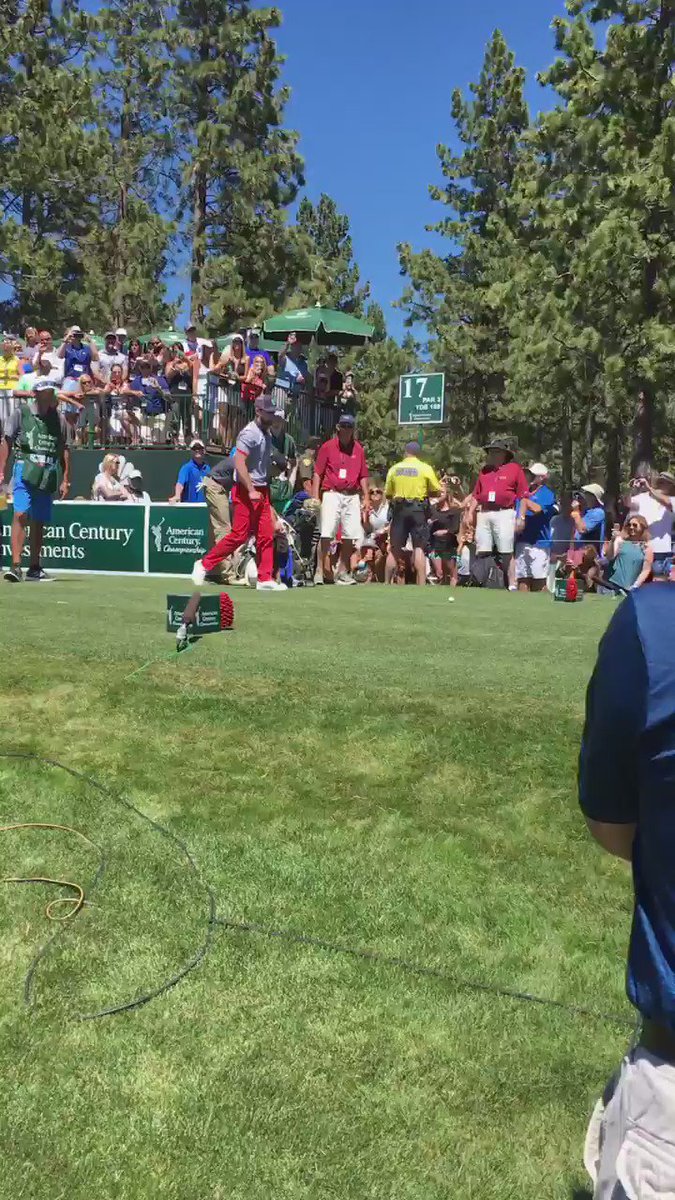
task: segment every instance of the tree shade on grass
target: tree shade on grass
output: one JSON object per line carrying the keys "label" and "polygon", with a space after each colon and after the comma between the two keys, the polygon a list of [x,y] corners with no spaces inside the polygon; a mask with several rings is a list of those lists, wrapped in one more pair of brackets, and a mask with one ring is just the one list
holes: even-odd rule
{"label": "tree shade on grass", "polygon": [[[446,589],[320,589],[273,598],[235,589],[235,632],[209,637],[176,662],[164,624],[165,581],[71,578],[44,589],[0,589],[0,624],[4,669],[0,747],[53,756],[117,789],[188,843],[224,917],[271,924],[441,967],[449,973],[631,1016],[623,995],[623,964],[630,912],[629,872],[597,851],[584,832],[575,799],[575,770],[585,683],[613,601],[558,606],[547,598],[458,591],[451,607]],[[618,1025],[469,992],[314,948],[219,930],[207,961],[176,989],[133,1015],[80,1024],[71,1016],[130,998],[173,973],[202,940],[208,915],[204,894],[174,846],[116,804],[57,771],[0,759],[1,822],[46,820],[81,828],[105,851],[108,867],[88,909],[69,926],[37,972],[35,1010],[22,1008],[23,975],[46,933],[43,889],[5,887],[0,920],[4,1159],[0,1195],[127,1198],[375,1198],[567,1200],[585,1185],[580,1160],[584,1126],[595,1096],[625,1047],[626,1031]],[[98,864],[86,845],[43,833],[0,839],[0,874],[38,874],[89,881]]]}

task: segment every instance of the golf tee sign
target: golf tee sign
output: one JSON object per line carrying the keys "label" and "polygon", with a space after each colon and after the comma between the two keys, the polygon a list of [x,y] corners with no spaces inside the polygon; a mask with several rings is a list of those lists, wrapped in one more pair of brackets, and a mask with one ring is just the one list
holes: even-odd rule
{"label": "golf tee sign", "polygon": [[411,425],[422,426],[443,424],[444,420],[445,378],[444,373],[415,373],[399,376],[398,425]]}

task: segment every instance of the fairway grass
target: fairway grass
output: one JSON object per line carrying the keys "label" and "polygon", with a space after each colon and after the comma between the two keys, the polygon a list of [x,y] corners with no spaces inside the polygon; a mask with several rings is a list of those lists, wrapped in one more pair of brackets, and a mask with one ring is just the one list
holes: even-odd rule
{"label": "fairway grass", "polygon": [[[622,993],[631,893],[628,868],[603,856],[586,835],[576,802],[576,764],[586,682],[614,601],[597,598],[572,607],[543,597],[457,590],[400,588],[313,589],[279,596],[234,589],[235,631],[208,637],[177,659],[164,628],[165,595],[191,589],[175,580],[63,578],[48,587],[0,585],[0,749],[54,757],[119,792],[186,842],[224,918],[261,923],[438,967],[459,980],[476,980],[625,1016],[627,1026],[478,992],[320,949],[217,927],[208,958],[174,989],[133,1013],[85,1023],[74,1018],[157,988],[194,954],[208,930],[208,896],[175,845],[119,804],[56,769],[0,758],[0,823],[46,820],[79,828],[104,850],[107,868],[87,908],[66,926],[36,971],[33,1008],[23,1006],[24,976],[36,951],[51,933],[43,912],[55,889],[3,884],[0,904],[2,1200],[543,1200],[580,1199],[587,1185],[581,1164],[584,1129],[595,1098],[626,1047],[632,1013]],[[88,883],[98,867],[97,853],[67,834],[30,831],[0,835],[0,876],[41,874]]]}

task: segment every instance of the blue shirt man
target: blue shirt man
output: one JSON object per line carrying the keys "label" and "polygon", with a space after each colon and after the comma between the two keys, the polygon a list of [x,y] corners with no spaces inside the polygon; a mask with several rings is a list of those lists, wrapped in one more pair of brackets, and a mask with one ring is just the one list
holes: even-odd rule
{"label": "blue shirt man", "polygon": [[[599,1105],[598,1133],[585,1161],[601,1196],[639,1194],[619,1187],[638,1178],[636,1153],[643,1147],[642,1171],[653,1169],[664,1186],[661,1195],[675,1194],[675,1144],[671,1138],[675,1122],[675,620],[675,583],[648,586],[623,601],[601,642],[598,659],[589,687],[579,775],[580,804],[592,835],[607,852],[632,862],[634,907],[627,968],[627,995],[644,1019],[639,1045],[625,1059],[606,1108]],[[627,1124],[633,1124],[633,1141],[627,1141]]]}
{"label": "blue shirt man", "polygon": [[604,490],[599,484],[587,484],[581,490],[582,502],[574,501],[571,508],[571,515],[576,528],[574,539],[577,548],[581,549],[585,546],[590,545],[601,551],[605,538],[605,526],[606,514],[602,502],[604,498]]}
{"label": "blue shirt man", "polygon": [[518,542],[530,546],[534,546],[547,550],[551,550],[551,521],[557,510],[555,494],[546,482],[539,482],[536,474],[534,480],[535,487],[530,491],[529,499],[539,506],[541,511],[537,512],[528,511],[525,520],[523,531],[518,537]]}
{"label": "blue shirt man", "polygon": [[205,449],[203,443],[196,438],[191,444],[192,457],[189,462],[182,465],[179,472],[173,499],[185,503],[205,502],[204,488],[204,480],[211,472],[211,466],[204,461]]}

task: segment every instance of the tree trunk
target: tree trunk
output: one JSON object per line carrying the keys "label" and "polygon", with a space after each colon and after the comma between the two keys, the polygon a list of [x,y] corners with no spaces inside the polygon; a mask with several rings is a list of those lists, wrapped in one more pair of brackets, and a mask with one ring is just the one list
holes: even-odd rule
{"label": "tree trunk", "polygon": [[595,397],[591,394],[588,399],[584,423],[584,430],[581,460],[581,473],[585,478],[590,479],[594,463],[594,449],[596,429],[596,420],[595,416],[596,408]]}
{"label": "tree trunk", "polygon": [[573,486],[573,447],[572,424],[572,414],[570,401],[565,401],[561,431],[561,463],[562,489],[563,493],[571,493]]}
{"label": "tree trunk", "polygon": [[647,386],[639,395],[637,408],[633,424],[633,454],[631,462],[631,470],[633,475],[649,475],[653,469],[654,461],[653,427],[654,423],[654,392],[652,386]]}
{"label": "tree trunk", "polygon": [[616,419],[609,428],[607,440],[606,473],[606,485],[605,506],[615,508],[621,493],[621,460],[622,426]]}
{"label": "tree trunk", "polygon": [[200,165],[195,168],[193,179],[193,219],[191,273],[191,288],[193,319],[202,325],[205,317],[203,276],[206,259],[206,214],[207,190],[206,169]]}

